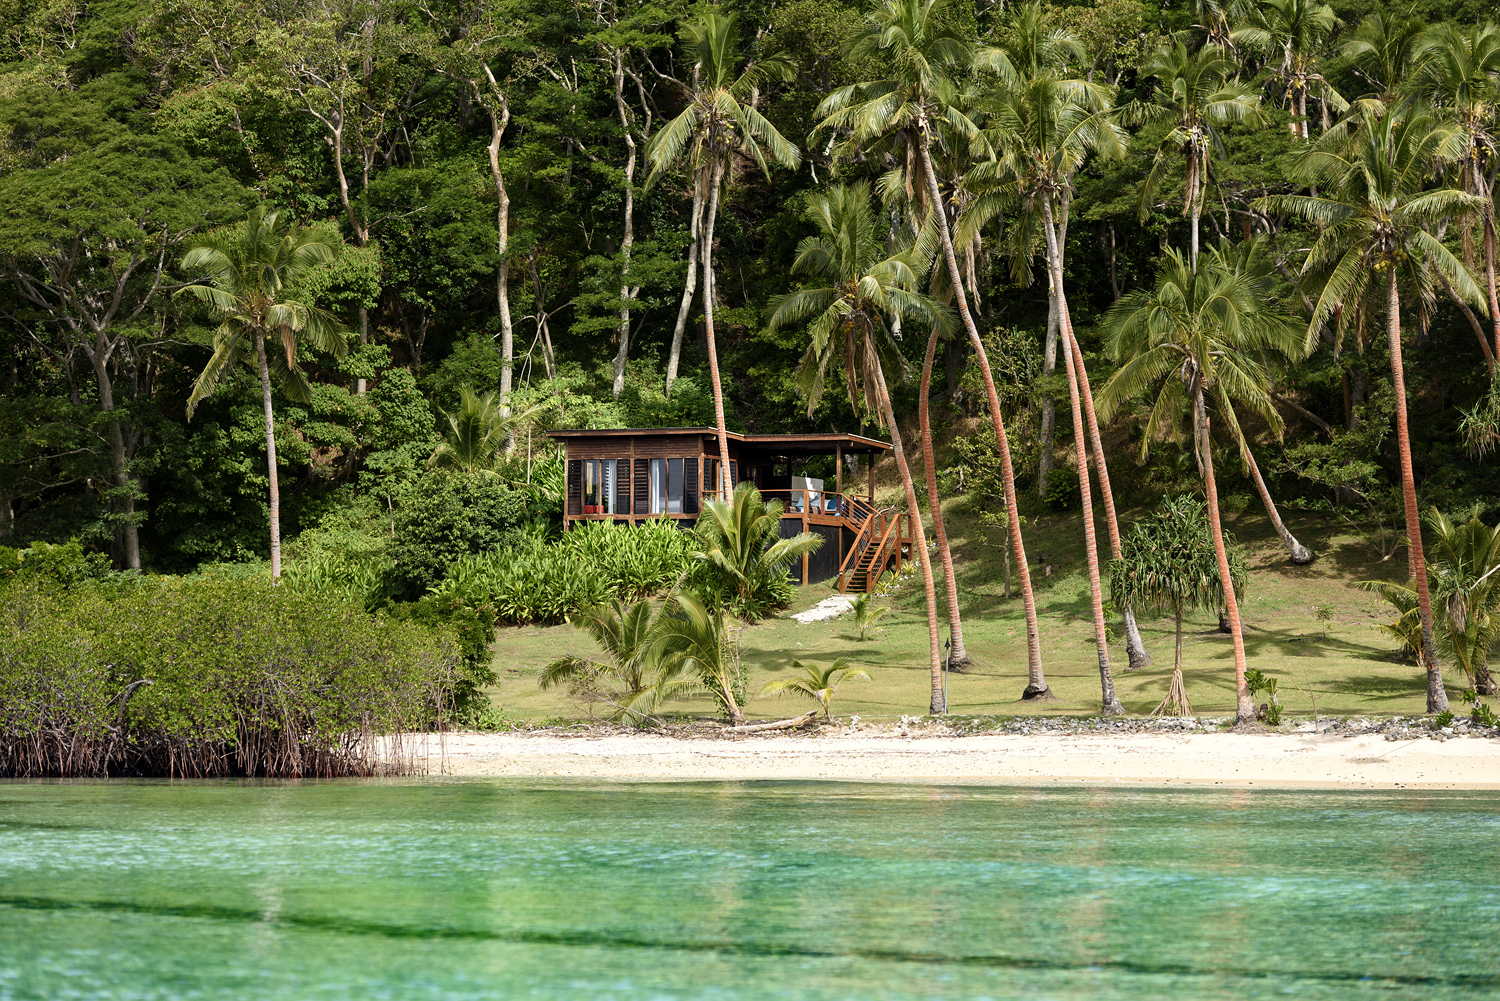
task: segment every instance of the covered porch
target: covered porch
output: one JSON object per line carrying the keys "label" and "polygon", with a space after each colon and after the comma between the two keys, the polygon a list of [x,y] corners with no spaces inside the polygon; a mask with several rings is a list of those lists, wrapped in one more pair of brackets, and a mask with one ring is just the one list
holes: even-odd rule
{"label": "covered porch", "polygon": [[[780,529],[783,538],[805,531],[823,536],[825,545],[805,558],[793,573],[803,584],[836,578],[841,590],[871,591],[887,568],[898,567],[912,545],[909,516],[875,508],[873,463],[891,449],[888,443],[851,434],[742,435],[728,434],[730,474],[733,483],[752,482],[766,499],[780,500],[784,507]],[[717,494],[721,459],[716,431],[702,427],[679,429],[568,429],[549,432],[565,449],[567,475],[564,530],[581,521],[604,520],[627,524],[666,517],[690,528],[700,514],[703,499]],[[863,457],[861,476],[848,474],[845,460],[851,456]]]}

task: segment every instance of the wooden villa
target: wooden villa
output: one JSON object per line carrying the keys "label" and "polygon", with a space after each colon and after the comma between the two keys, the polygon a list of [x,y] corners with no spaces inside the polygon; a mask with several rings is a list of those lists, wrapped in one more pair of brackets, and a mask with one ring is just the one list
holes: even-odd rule
{"label": "wooden villa", "polygon": [[[754,483],[765,498],[783,501],[782,538],[806,531],[821,535],[826,541],[818,551],[802,558],[799,577],[802,584],[836,578],[839,591],[872,591],[882,574],[910,556],[912,532],[908,514],[875,508],[873,461],[890,451],[890,444],[853,434],[742,435],[728,434],[731,481]],[[720,456],[716,431],[710,427],[658,429],[573,429],[548,432],[565,448],[566,470],[565,531],[580,522],[598,520],[630,524],[667,517],[687,529],[696,522],[704,498],[712,498],[718,489]],[[845,456],[865,456],[865,491],[845,493]],[[835,472],[833,490],[827,490],[824,479],[802,476],[808,458],[831,455]]]}

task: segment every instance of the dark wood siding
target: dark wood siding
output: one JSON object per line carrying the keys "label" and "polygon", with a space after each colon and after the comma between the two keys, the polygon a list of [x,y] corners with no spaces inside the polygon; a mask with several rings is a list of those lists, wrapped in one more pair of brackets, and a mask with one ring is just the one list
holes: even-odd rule
{"label": "dark wood siding", "polygon": [[649,459],[637,458],[634,462],[633,487],[634,513],[638,515],[649,514]]}
{"label": "dark wood siding", "polygon": [[631,487],[631,461],[627,458],[621,458],[616,462],[615,505],[615,514],[620,515],[628,515],[631,511],[632,494]]}
{"label": "dark wood siding", "polygon": [[583,464],[581,460],[570,458],[567,463],[566,506],[567,513],[571,515],[581,515],[583,504]]}
{"label": "dark wood siding", "polygon": [[698,457],[689,457],[684,460],[684,490],[682,504],[682,514],[697,514],[699,510],[699,491],[698,486],[700,481],[699,462]]}

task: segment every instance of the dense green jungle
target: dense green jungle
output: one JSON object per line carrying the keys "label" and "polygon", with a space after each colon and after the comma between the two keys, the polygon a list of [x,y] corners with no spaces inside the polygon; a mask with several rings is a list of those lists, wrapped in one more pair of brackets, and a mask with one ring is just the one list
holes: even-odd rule
{"label": "dense green jungle", "polygon": [[[731,720],[741,717],[745,685],[683,653],[687,626],[757,621],[796,599],[780,571],[751,579],[712,555],[744,540],[641,529],[639,539],[559,531],[566,487],[553,428],[705,427],[757,434],[843,430],[906,443],[876,469],[883,504],[923,513],[920,570],[902,601],[921,621],[909,657],[931,675],[931,712],[944,711],[939,662],[963,659],[955,576],[1003,563],[1008,613],[1030,638],[1027,699],[1049,694],[1029,576],[1011,570],[1069,560],[1082,585],[1079,658],[1098,665],[1105,713],[1119,712],[1106,648],[1131,610],[1173,616],[1203,611],[1232,636],[1236,716],[1253,716],[1238,603],[1248,599],[1241,535],[1270,540],[1266,564],[1307,563],[1306,534],[1358,536],[1375,569],[1330,565],[1308,592],[1370,576],[1430,713],[1448,710],[1445,683],[1493,695],[1487,659],[1500,629],[1500,475],[1489,453],[1500,440],[1495,208],[1500,39],[1492,5],[1469,0],[1384,6],[1362,0],[1123,0],[1029,4],[959,0],[747,0],[740,2],[281,0],[11,0],[0,4],[0,569],[12,599],[6,642],[19,650],[24,606],[65,634],[96,601],[147,616],[149,589],[236,588],[248,607],[272,580],[341,616],[397,623],[437,674],[402,681],[389,715],[415,728],[458,706],[470,725],[490,725],[493,629],[554,624],[615,602],[616,629],[638,603],[676,602],[677,659]],[[141,681],[100,656],[90,718],[99,761],[115,753],[108,722]],[[968,545],[949,557],[943,505]],[[1186,710],[1180,670],[1164,704]],[[285,600],[243,628],[272,628]]]}

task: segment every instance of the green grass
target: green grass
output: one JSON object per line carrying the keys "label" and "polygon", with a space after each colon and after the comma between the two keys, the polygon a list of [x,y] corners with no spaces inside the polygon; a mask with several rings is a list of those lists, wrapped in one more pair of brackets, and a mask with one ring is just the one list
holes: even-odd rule
{"label": "green grass", "polygon": [[[1403,576],[1405,549],[1383,562],[1376,538],[1356,534],[1347,526],[1283,512],[1292,531],[1319,555],[1308,567],[1292,567],[1257,505],[1225,521],[1245,547],[1250,578],[1242,611],[1249,664],[1280,680],[1279,696],[1291,714],[1311,713],[1310,690],[1321,714],[1413,714],[1425,711],[1425,681],[1417,666],[1397,660],[1393,642],[1375,628],[1393,617],[1377,597],[1348,586],[1354,580]],[[1019,700],[1027,679],[1024,622],[1019,595],[1004,598],[1000,551],[979,537],[977,520],[955,503],[947,517],[958,572],[966,643],[975,667],[948,680],[951,713],[1097,715],[1101,700],[1079,514],[1057,515],[1027,527],[1027,547],[1033,559],[1045,672],[1058,700],[1040,705]],[[789,674],[792,659],[822,663],[843,656],[869,671],[874,681],[849,681],[833,703],[836,714],[883,718],[927,712],[929,691],[924,604],[919,577],[913,576],[889,599],[894,608],[867,642],[860,643],[851,617],[802,627],[785,617],[747,627],[741,636],[750,692],[757,693],[766,681]],[[502,629],[495,644],[496,701],[520,721],[587,715],[562,692],[541,692],[535,683],[539,667],[562,654],[595,655],[590,640],[568,627]],[[1198,715],[1232,714],[1235,701],[1232,644],[1209,612],[1185,622],[1184,665],[1189,697]],[[1165,695],[1172,668],[1172,620],[1141,617],[1138,624],[1155,664],[1138,672],[1127,671],[1122,639],[1117,634],[1111,650],[1116,687],[1128,713],[1148,714]],[[746,715],[762,719],[782,718],[811,707],[787,696],[752,697]],[[800,589],[792,612],[805,609],[831,592],[827,584]],[[1321,604],[1334,608],[1326,635],[1314,612]],[[1444,666],[1451,693],[1465,682],[1460,672]],[[685,712],[711,712],[706,702],[681,705]],[[1100,523],[1100,549],[1108,548]]]}

